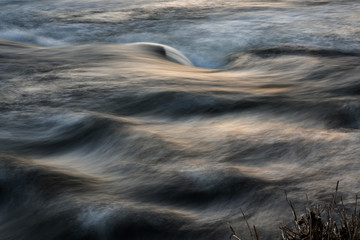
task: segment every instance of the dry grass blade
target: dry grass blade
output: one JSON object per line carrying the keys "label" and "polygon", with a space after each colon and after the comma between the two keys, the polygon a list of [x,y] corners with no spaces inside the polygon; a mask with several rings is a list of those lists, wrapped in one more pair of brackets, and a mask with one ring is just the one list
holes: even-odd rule
{"label": "dry grass blade", "polygon": [[297,221],[297,216],[293,205],[291,201],[288,199],[287,193],[285,190],[285,194],[286,200],[290,206],[291,207],[293,216],[296,221]]}
{"label": "dry grass blade", "polygon": [[355,205],[353,214],[352,215],[352,226],[354,226],[352,238],[352,240],[355,240],[356,239],[356,235],[358,231],[358,225],[356,223],[359,221],[357,217],[357,207],[358,195],[356,195]]}
{"label": "dry grass blade", "polygon": [[333,199],[332,203],[328,216],[328,226],[327,231],[328,229],[327,235],[327,239],[330,240],[331,232],[334,228],[334,222],[332,218],[333,214],[337,199],[337,195],[338,191],[339,181],[337,181],[335,193],[335,195],[333,195]]}
{"label": "dry grass blade", "polygon": [[[255,225],[253,225],[254,234],[253,233],[247,220],[247,219],[242,209],[240,209],[243,216],[243,217],[247,225],[248,229],[251,236],[251,237],[252,240],[259,240],[258,233],[257,233],[257,229],[256,228]],[[234,238],[238,240],[243,240],[235,231],[229,222],[228,224],[231,231],[233,233],[230,235],[230,239]],[[254,234],[255,234],[255,238],[254,238]]]}
{"label": "dry grass blade", "polygon": [[256,238],[256,240],[259,240],[257,231],[255,225],[253,225],[254,231]]}
{"label": "dry grass blade", "polygon": [[236,233],[230,223],[228,223],[230,229],[232,233],[229,238],[231,240],[232,238],[233,237],[239,240],[242,240]]}
{"label": "dry grass blade", "polygon": [[240,208],[241,211],[244,219],[246,223],[251,236],[251,239],[254,240],[254,237],[252,231],[248,222],[244,213],[242,209]]}

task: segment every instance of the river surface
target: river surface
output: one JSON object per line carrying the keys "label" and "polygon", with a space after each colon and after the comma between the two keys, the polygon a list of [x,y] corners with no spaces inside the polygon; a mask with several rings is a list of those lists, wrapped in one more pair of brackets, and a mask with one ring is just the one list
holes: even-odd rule
{"label": "river surface", "polygon": [[305,207],[307,194],[312,202],[322,202],[330,199],[337,181],[340,181],[339,193],[344,197],[346,207],[353,201],[360,188],[360,1],[285,1],[153,0],[89,0],[0,0],[0,240],[103,239],[229,239],[228,221],[241,236],[249,235],[240,209],[244,210],[250,224],[255,224],[261,239],[280,239],[279,224],[291,221],[291,210],[285,199],[284,190],[299,210]]}

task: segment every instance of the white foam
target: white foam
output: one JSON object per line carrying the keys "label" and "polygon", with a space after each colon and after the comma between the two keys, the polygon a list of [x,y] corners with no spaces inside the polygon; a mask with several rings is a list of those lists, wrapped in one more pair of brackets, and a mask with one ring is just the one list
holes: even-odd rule
{"label": "white foam", "polygon": [[191,66],[193,66],[192,62],[178,50],[172,47],[166,45],[155,43],[141,42],[137,42],[139,43],[134,43],[134,45],[153,46],[162,47],[165,51],[166,58],[170,60],[171,61],[176,62],[180,64]]}

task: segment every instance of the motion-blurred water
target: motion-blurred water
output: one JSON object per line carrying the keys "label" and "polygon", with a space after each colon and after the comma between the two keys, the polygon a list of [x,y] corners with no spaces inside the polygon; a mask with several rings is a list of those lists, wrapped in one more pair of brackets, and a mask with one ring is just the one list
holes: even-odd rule
{"label": "motion-blurred water", "polygon": [[[288,222],[292,215],[283,195],[285,190],[298,208],[304,207],[307,193],[313,202],[330,199],[336,183],[340,179],[340,193],[349,204],[359,190],[360,120],[360,3],[356,1],[190,1],[180,0],[176,1],[48,0],[0,0],[0,183],[0,239],[197,239],[227,239],[230,233],[226,223],[230,222],[240,235],[247,235],[240,208],[244,210],[251,224],[256,224],[261,239],[279,239],[279,222]],[[133,42],[148,42],[164,44],[158,45]]]}

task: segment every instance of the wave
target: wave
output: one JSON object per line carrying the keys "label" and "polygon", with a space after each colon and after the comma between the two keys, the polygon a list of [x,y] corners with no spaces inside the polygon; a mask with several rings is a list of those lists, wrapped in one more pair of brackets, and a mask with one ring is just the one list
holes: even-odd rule
{"label": "wave", "polygon": [[190,66],[194,66],[193,65],[189,59],[184,56],[181,52],[169,46],[161,44],[149,43],[133,43],[135,44],[131,44],[139,47],[144,48],[149,51],[153,54],[158,54],[165,59],[181,64]]}
{"label": "wave", "polygon": [[282,45],[280,46],[276,46],[260,48],[246,51],[258,56],[263,57],[271,57],[289,55],[301,55],[321,57],[327,57],[331,58],[338,57],[359,57],[360,53],[356,53],[356,51],[345,51],[328,48],[329,49],[322,48],[320,47],[316,48],[312,46],[292,45]]}
{"label": "wave", "polygon": [[[138,182],[138,186],[119,185],[118,180],[109,181],[108,177],[103,177],[87,175],[70,168],[40,161],[1,154],[1,172],[0,189],[2,197],[2,206],[0,210],[2,214],[1,223],[2,236],[13,238],[24,236],[28,239],[39,239],[43,238],[60,239],[65,237],[69,239],[96,239],[105,236],[109,239],[125,238],[130,239],[140,239],[144,237],[182,239],[206,234],[220,236],[219,233],[209,233],[202,223],[196,223],[193,212],[185,209],[184,206],[202,209],[205,202],[219,204],[219,202],[234,197],[233,193],[242,194],[251,189],[262,189],[259,181],[245,177],[239,177],[235,174],[226,176],[224,180],[205,187],[195,185],[189,179],[178,177],[175,172],[172,181],[166,184]],[[166,174],[159,176],[158,181],[170,181]],[[151,177],[144,172],[140,178]],[[218,172],[220,178],[225,173]],[[30,217],[32,219],[31,223],[27,222]],[[224,184],[230,187],[224,189]],[[122,190],[125,194],[120,194]]]}
{"label": "wave", "polygon": [[355,53],[321,48],[277,45],[233,52],[224,68],[210,69],[193,66],[183,53],[168,46],[149,43],[127,44],[87,44],[50,47],[0,40],[0,66],[1,72],[0,107],[0,195],[0,232],[8,239],[31,239],[160,239],[217,239],[229,233],[225,221],[241,226],[242,219],[239,207],[249,212],[250,219],[257,220],[260,232],[267,236],[277,236],[272,227],[284,213],[283,190],[291,191],[299,204],[306,191],[317,199],[324,199],[328,192],[324,186],[340,178],[345,183],[344,192],[352,193],[358,184],[353,182],[358,174],[358,135],[360,111],[358,95],[359,56]]}
{"label": "wave", "polygon": [[[4,115],[1,121],[6,122],[7,128],[2,130],[2,135],[0,138],[0,142],[2,142],[2,150],[21,152],[24,154],[48,153],[46,154],[65,152],[80,148],[89,149],[95,146],[117,134],[125,134],[131,130],[132,123],[123,118],[102,116],[95,113],[84,113],[45,111],[41,117],[35,115],[19,113],[15,115]],[[12,119],[8,118],[20,118],[24,120],[14,124],[11,123]]]}
{"label": "wave", "polygon": [[63,45],[66,43],[63,41],[52,38],[43,36],[39,36],[39,34],[35,31],[31,31],[23,29],[15,28],[14,29],[10,29],[3,31],[0,32],[0,38],[6,39],[19,42],[23,42],[31,44],[35,44],[47,46],[56,46]]}

